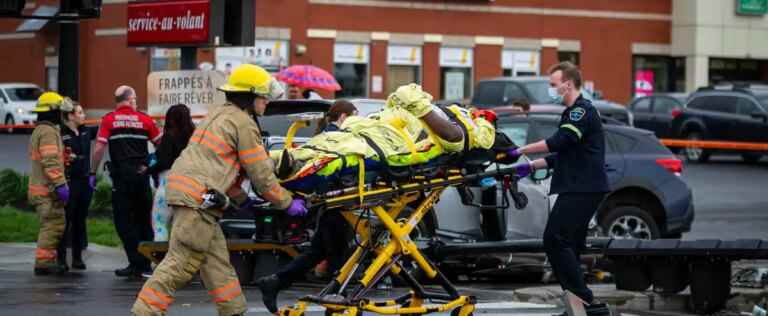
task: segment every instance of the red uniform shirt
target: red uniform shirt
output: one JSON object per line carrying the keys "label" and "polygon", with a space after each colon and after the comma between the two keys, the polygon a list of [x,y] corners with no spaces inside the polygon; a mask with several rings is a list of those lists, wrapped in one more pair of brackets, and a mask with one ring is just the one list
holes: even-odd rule
{"label": "red uniform shirt", "polygon": [[101,122],[97,136],[97,142],[108,143],[110,158],[113,161],[120,161],[130,159],[142,159],[147,157],[148,153],[148,140],[157,144],[162,135],[152,119],[146,114],[136,111],[130,106],[125,105],[118,107],[115,111],[111,112],[104,116]]}

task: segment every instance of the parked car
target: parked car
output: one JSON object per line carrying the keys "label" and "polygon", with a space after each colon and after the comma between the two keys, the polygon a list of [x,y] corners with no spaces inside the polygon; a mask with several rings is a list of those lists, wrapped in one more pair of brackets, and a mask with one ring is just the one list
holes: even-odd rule
{"label": "parked car", "polygon": [[[686,106],[678,113],[673,113],[672,129],[676,138],[692,140],[710,140],[752,142],[768,142],[768,89],[751,89],[736,86],[728,89],[702,88],[692,94]],[[683,149],[683,153],[687,160],[694,162],[706,162],[713,153],[731,153],[735,151],[704,149],[696,147],[687,147]],[[737,151],[746,162],[757,162],[766,152],[744,151]]]}
{"label": "parked car", "polygon": [[[34,124],[36,120],[37,116],[33,111],[38,98],[44,91],[36,85],[27,83],[2,83],[0,86],[0,116],[4,125],[27,124]],[[15,130],[12,128],[6,128],[7,132],[11,133]]]}
{"label": "parked car", "polygon": [[688,95],[683,93],[671,93],[667,94],[656,94],[637,98],[628,106],[630,111],[634,117],[634,126],[653,131],[658,138],[670,138],[675,136],[672,127],[672,122],[675,116],[680,113],[681,109],[684,108]]}
{"label": "parked car", "polygon": [[[488,79],[479,81],[475,89],[471,104],[479,108],[492,108],[511,105],[515,100],[524,100],[531,104],[552,104],[552,100],[548,94],[549,82],[548,77],[524,76],[519,77],[501,77],[492,79]],[[622,105],[613,102],[602,100],[594,100],[594,97],[587,91],[583,89],[582,94],[585,98],[592,100],[593,104],[602,116],[613,118],[626,124],[632,126],[633,124],[632,114]]]}

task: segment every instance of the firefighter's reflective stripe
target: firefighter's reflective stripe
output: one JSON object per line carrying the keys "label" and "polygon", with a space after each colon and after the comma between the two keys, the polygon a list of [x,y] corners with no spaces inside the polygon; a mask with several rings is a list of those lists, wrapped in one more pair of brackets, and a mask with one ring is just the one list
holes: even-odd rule
{"label": "firefighter's reflective stripe", "polygon": [[41,158],[40,153],[38,151],[32,150],[30,153],[30,159],[33,161],[39,161]]}
{"label": "firefighter's reflective stripe", "polygon": [[60,155],[58,146],[54,144],[50,145],[41,145],[38,150],[41,157],[42,156],[56,156]]}
{"label": "firefighter's reflective stripe", "polygon": [[57,254],[55,249],[36,248],[36,259],[39,261],[48,261],[56,259]]}
{"label": "firefighter's reflective stripe", "polygon": [[204,130],[196,130],[193,135],[190,139],[190,142],[194,142],[199,143],[207,147],[220,156],[223,160],[229,164],[234,166],[238,166],[236,160],[236,153],[234,149],[220,138],[212,133],[208,131]]}
{"label": "firefighter's reflective stripe", "polygon": [[240,295],[242,292],[240,285],[236,278],[229,283],[219,288],[209,291],[208,293],[212,298],[213,301],[217,303],[222,302],[226,302]]}
{"label": "firefighter's reflective stripe", "polygon": [[262,196],[266,199],[270,201],[279,201],[283,199],[284,195],[282,187],[276,183],[272,185],[268,191],[263,193]]}
{"label": "firefighter's reflective stripe", "polygon": [[251,149],[243,150],[238,153],[239,158],[242,163],[247,164],[264,160],[268,158],[268,155],[262,146],[258,146]]}
{"label": "firefighter's reflective stripe", "polygon": [[195,199],[198,203],[202,203],[202,196],[206,191],[205,187],[193,179],[188,177],[177,175],[168,175],[168,181],[167,188],[171,190],[177,190],[186,193],[191,197]]}
{"label": "firefighter's reflective stripe", "polygon": [[63,177],[64,177],[64,173],[62,169],[58,168],[51,168],[46,170],[45,171],[45,172],[48,177],[51,181],[55,182]]}
{"label": "firefighter's reflective stripe", "polygon": [[149,287],[144,287],[139,294],[139,298],[146,303],[150,305],[154,306],[163,311],[166,311],[169,306],[174,300],[168,296],[157,291]]}
{"label": "firefighter's reflective stripe", "polygon": [[28,187],[28,191],[31,196],[47,196],[50,192],[50,191],[47,185],[39,185],[29,184]]}

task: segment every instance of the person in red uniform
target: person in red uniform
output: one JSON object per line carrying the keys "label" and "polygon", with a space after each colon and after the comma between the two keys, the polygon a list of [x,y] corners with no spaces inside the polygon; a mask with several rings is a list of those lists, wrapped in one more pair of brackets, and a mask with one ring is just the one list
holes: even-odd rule
{"label": "person in red uniform", "polygon": [[136,110],[137,106],[135,90],[128,86],[119,86],[115,93],[116,109],[103,117],[98,133],[91,166],[91,174],[94,176],[108,146],[110,156],[109,171],[113,184],[112,206],[114,223],[130,264],[125,268],[116,270],[115,275],[123,277],[140,276],[151,271],[150,261],[139,253],[137,249],[140,241],[153,241],[153,231],[151,225],[151,216],[152,200],[148,167],[148,142],[158,145],[162,135],[160,131],[149,116]]}

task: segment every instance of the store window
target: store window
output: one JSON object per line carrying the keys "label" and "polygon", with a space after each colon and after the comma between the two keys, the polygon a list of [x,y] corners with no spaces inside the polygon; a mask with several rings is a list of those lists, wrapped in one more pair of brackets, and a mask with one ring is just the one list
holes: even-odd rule
{"label": "store window", "polygon": [[676,92],[685,91],[685,59],[666,56],[636,55],[633,58],[633,76],[634,80],[633,87],[633,92],[635,96],[648,95],[660,92]]}
{"label": "store window", "polygon": [[505,50],[502,50],[502,59],[503,75],[507,77],[514,76],[535,76],[539,74],[539,64],[540,58],[538,51]]}
{"label": "store window", "polygon": [[335,96],[338,98],[349,97],[367,97],[368,88],[368,80],[369,46],[365,44],[336,43],[334,47],[334,75],[337,81],[341,85],[342,90],[336,92]]}
{"label": "store window", "polygon": [[558,58],[559,62],[563,62],[567,61],[572,63],[577,66],[580,65],[580,54],[579,52],[559,51],[558,54]]}
{"label": "store window", "polygon": [[412,46],[388,45],[387,60],[388,65],[387,74],[387,84],[386,91],[387,95],[393,92],[400,86],[411,83],[415,83],[420,84],[421,80],[421,66],[422,62],[421,47],[417,46]]}
{"label": "store window", "polygon": [[440,49],[441,83],[441,93],[442,99],[453,100],[469,98],[472,92],[472,75],[473,53],[472,48],[444,47]]}
{"label": "store window", "polygon": [[712,58],[709,61],[709,76],[710,84],[714,84],[740,82],[748,82],[761,81],[764,75],[761,72],[761,68],[766,69],[768,62],[755,60],[743,59],[734,59]]}
{"label": "store window", "polygon": [[256,40],[253,47],[232,47],[216,48],[216,69],[224,72],[228,75],[235,67],[245,63],[259,65],[269,72],[274,73],[287,66],[289,61],[288,41],[280,40]]}
{"label": "store window", "polygon": [[58,91],[58,66],[48,66],[50,67],[46,67],[46,84],[47,90],[52,91]]}
{"label": "store window", "polygon": [[163,71],[180,70],[181,58],[181,49],[179,48],[172,49],[160,48],[152,48],[152,56],[150,68],[151,72],[159,71]]}

